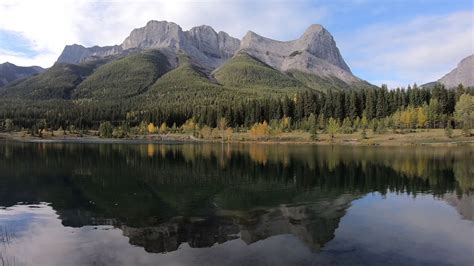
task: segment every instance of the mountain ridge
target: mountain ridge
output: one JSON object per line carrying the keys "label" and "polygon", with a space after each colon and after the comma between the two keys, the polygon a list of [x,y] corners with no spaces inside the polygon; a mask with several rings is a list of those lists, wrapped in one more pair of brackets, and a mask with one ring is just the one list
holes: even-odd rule
{"label": "mountain ridge", "polygon": [[197,26],[185,31],[177,24],[173,22],[151,20],[143,27],[133,29],[120,45],[108,46],[103,47],[95,46],[88,48],[76,44],[66,46],[63,52],[58,59],[57,63],[66,63],[79,64],[91,58],[97,58],[111,56],[123,56],[131,52],[149,49],[159,49],[165,51],[170,62],[175,62],[178,53],[184,53],[188,55],[192,63],[205,68],[210,72],[214,71],[240,52],[244,52],[278,70],[285,72],[292,70],[298,70],[305,73],[317,75],[323,78],[330,78],[334,77],[350,85],[363,82],[359,77],[354,76],[341,54],[332,35],[321,24],[311,24],[298,39],[287,41],[280,41],[261,36],[251,30],[240,40],[231,36],[223,31],[216,32],[211,26],[205,25]]}
{"label": "mountain ridge", "polygon": [[449,88],[455,87],[461,84],[467,87],[474,86],[474,54],[466,57],[461,60],[453,70],[446,74],[436,82],[438,82],[442,84]]}
{"label": "mountain ridge", "polygon": [[218,34],[211,26],[203,25],[194,27],[187,31],[183,31],[181,27],[177,24],[172,22],[151,20],[144,27],[133,29],[129,35],[120,45],[108,46],[103,47],[95,46],[88,48],[77,44],[66,46],[59,58],[56,62],[77,64],[82,62],[89,57],[94,56],[100,57],[114,55],[119,55],[125,53],[130,50],[136,49],[140,50],[145,49],[164,49],[176,53],[183,51],[190,55],[194,62],[208,68],[213,69],[217,67],[232,56],[240,45],[240,41],[221,31]]}
{"label": "mountain ridge", "polygon": [[160,104],[159,101],[180,101],[185,94],[204,99],[208,102],[226,101],[235,97],[246,97],[250,99],[266,97],[276,97],[309,91],[326,92],[332,90],[345,90],[376,87],[354,76],[342,57],[333,37],[322,25],[313,24],[297,39],[283,42],[264,37],[249,31],[241,41],[222,31],[216,32],[212,27],[205,25],[197,26],[185,31],[177,24],[172,22],[152,20],[143,27],[134,29],[121,45],[84,47],[76,44],[67,46],[54,65],[43,73],[4,87],[0,92],[3,97],[34,100],[59,99],[77,101],[121,101],[138,102],[145,101],[151,104]]}
{"label": "mountain ridge", "polygon": [[306,73],[313,74],[323,77],[328,77],[333,76],[338,78],[349,84],[354,83],[361,82],[362,80],[354,76],[342,57],[332,35],[321,25],[317,24],[313,24],[297,39],[289,41],[279,41],[264,37],[250,31],[242,39],[240,50],[250,54],[273,67],[282,71],[298,70]]}
{"label": "mountain ridge", "polygon": [[9,62],[4,62],[6,63],[0,64],[0,87],[4,86],[16,80],[29,77],[34,75],[39,74],[45,71],[46,70],[38,66],[18,66]]}

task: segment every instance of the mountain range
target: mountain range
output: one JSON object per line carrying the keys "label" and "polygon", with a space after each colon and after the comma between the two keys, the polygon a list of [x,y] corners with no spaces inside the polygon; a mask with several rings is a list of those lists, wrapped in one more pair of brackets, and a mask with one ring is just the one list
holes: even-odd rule
{"label": "mountain range", "polygon": [[228,99],[236,96],[253,98],[274,95],[308,91],[342,90],[375,87],[353,75],[349,67],[343,59],[332,35],[321,25],[311,25],[297,40],[282,42],[263,37],[250,31],[240,40],[224,32],[216,32],[212,27],[204,25],[195,27],[185,31],[176,23],[164,21],[150,21],[144,27],[135,29],[130,34],[120,45],[100,47],[96,46],[87,48],[76,44],[66,46],[54,65],[45,71],[30,72],[30,77],[16,75],[22,79],[14,82],[8,77],[0,90],[0,97],[5,98],[43,100],[55,99],[76,100],[106,100],[140,98],[151,102],[175,100],[181,97],[183,93],[198,98]]}
{"label": "mountain range", "polygon": [[[227,101],[236,98],[261,98],[307,91],[325,92],[329,90],[344,90],[370,88],[376,87],[355,76],[343,58],[332,35],[321,25],[312,25],[297,39],[289,41],[278,41],[267,38],[250,31],[240,40],[222,31],[216,32],[212,27],[204,25],[194,27],[186,31],[175,23],[164,21],[150,21],[143,27],[132,30],[130,34],[121,44],[101,47],[100,46],[86,47],[76,44],[66,46],[54,65],[47,69],[36,67],[18,67],[9,63],[0,64],[0,95],[1,99],[40,100],[72,100],[76,102],[107,101],[128,100],[126,101],[154,104],[158,102],[177,102],[200,99],[204,102]],[[456,69],[437,81],[450,88],[462,83],[466,86],[473,86],[474,54],[460,62]]]}

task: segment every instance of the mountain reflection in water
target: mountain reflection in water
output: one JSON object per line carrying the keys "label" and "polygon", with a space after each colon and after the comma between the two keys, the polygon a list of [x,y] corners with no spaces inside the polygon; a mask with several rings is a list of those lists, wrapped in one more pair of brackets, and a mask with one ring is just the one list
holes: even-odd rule
{"label": "mountain reflection in water", "polygon": [[[192,248],[221,247],[240,245],[255,247],[265,244],[265,251],[282,248],[280,242],[305,247],[310,254],[321,254],[314,258],[294,256],[289,260],[269,264],[341,263],[327,257],[331,250],[339,250],[334,255],[354,251],[358,247],[333,248],[327,243],[340,243],[335,236],[343,218],[354,203],[374,198],[374,204],[392,196],[397,200],[412,198],[422,202],[447,202],[443,206],[453,206],[465,220],[458,221],[468,227],[467,237],[472,236],[474,173],[472,148],[419,148],[327,147],[281,145],[229,145],[193,144],[173,145],[79,144],[35,144],[7,142],[0,145],[0,206],[5,207],[0,213],[2,256],[3,260],[21,262],[19,242],[14,241],[25,236],[45,235],[46,229],[56,233],[70,230],[75,240],[83,245],[105,233],[104,239],[117,239],[117,244],[123,242],[120,237],[126,237],[132,246],[142,247],[147,253],[184,253],[190,256]],[[91,261],[77,260],[72,264],[129,264],[115,258],[96,258]],[[250,264],[270,263],[264,255],[256,261],[249,261]],[[468,257],[460,258],[460,263],[471,262]],[[113,246],[108,241],[101,244]],[[59,225],[52,220],[60,221]]]}

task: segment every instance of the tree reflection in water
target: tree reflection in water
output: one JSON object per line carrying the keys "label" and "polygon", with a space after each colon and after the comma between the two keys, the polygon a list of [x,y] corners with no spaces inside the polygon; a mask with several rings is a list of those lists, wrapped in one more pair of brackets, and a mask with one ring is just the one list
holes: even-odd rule
{"label": "tree reflection in water", "polygon": [[48,202],[56,210],[63,225],[74,227],[89,225],[110,225],[120,228],[131,244],[144,247],[147,252],[174,252],[183,242],[192,247],[207,247],[233,239],[240,238],[248,244],[276,235],[289,234],[296,236],[315,252],[332,239],[340,221],[354,200],[372,192],[387,193],[406,193],[415,197],[419,194],[431,194],[438,198],[445,198],[451,204],[457,206],[467,219],[472,219],[472,214],[466,212],[472,199],[474,169],[472,148],[394,148],[275,145],[211,144],[156,145],[96,144],[47,144],[2,143],[0,149],[0,205],[7,207],[21,202],[29,204]]}

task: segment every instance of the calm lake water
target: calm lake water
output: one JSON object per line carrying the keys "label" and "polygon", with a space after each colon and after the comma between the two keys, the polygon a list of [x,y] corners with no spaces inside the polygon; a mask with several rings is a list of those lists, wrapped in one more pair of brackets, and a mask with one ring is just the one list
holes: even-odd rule
{"label": "calm lake water", "polygon": [[466,147],[440,148],[323,147],[296,145],[238,145],[184,144],[180,145],[86,144],[53,144],[0,142],[0,265],[474,265],[474,149]]}

